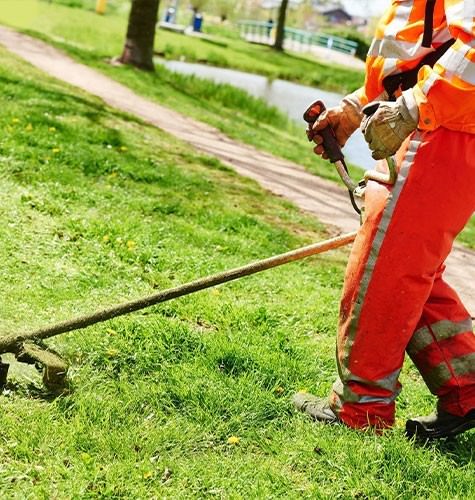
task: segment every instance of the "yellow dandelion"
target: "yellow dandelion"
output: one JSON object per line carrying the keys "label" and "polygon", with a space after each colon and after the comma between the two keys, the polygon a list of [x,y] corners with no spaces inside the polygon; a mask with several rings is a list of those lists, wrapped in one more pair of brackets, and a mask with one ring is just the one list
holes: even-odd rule
{"label": "yellow dandelion", "polygon": [[240,440],[240,438],[236,436],[232,436],[228,438],[227,443],[231,445],[235,445],[239,444]]}
{"label": "yellow dandelion", "polygon": [[52,126],[53,127],[49,127],[48,131],[52,133],[55,132],[56,132],[56,128]]}
{"label": "yellow dandelion", "polygon": [[280,386],[276,388],[275,391],[278,394],[282,394],[286,391],[285,390],[282,386]]}
{"label": "yellow dandelion", "polygon": [[149,471],[147,471],[143,473],[143,478],[147,480],[152,478],[153,474],[153,472]]}
{"label": "yellow dandelion", "polygon": [[52,151],[53,154],[57,154],[61,151],[60,148],[53,148]]}
{"label": "yellow dandelion", "polygon": [[219,289],[215,288],[211,290],[211,294],[217,296],[221,294],[219,293],[221,293]]}
{"label": "yellow dandelion", "polygon": [[14,124],[16,124],[20,122],[20,119],[16,118],[12,118],[11,122]]}
{"label": "yellow dandelion", "polygon": [[87,453],[86,452],[82,452],[80,456],[82,461],[82,462],[87,464],[91,462],[92,461],[92,457]]}
{"label": "yellow dandelion", "polygon": [[30,132],[33,130],[33,125],[31,123],[27,123],[29,124],[25,127],[25,131]]}
{"label": "yellow dandelion", "polygon": [[122,152],[127,152],[128,150],[128,148],[126,146],[122,146],[118,149]]}
{"label": "yellow dandelion", "polygon": [[106,243],[110,241],[110,236],[108,235],[104,235],[102,239],[104,243],[105,242]]}
{"label": "yellow dandelion", "polygon": [[136,247],[136,242],[132,240],[128,240],[127,242],[127,246],[129,250],[134,250]]}

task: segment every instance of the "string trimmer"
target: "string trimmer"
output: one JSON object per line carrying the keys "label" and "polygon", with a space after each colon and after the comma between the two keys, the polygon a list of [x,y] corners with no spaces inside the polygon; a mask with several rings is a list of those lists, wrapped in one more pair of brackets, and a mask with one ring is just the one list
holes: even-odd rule
{"label": "string trimmer", "polygon": [[[357,233],[353,232],[272,257],[207,277],[136,300],[114,306],[89,315],[82,316],[34,331],[14,334],[0,338],[0,385],[6,385],[9,365],[1,360],[1,354],[12,353],[19,362],[40,365],[43,369],[43,382],[48,389],[55,392],[62,392],[67,387],[67,364],[58,354],[44,345],[43,341],[63,333],[74,331],[149,307],[161,303],[260,272],[311,256],[319,254],[348,245],[354,241]],[[354,196],[363,197],[365,181],[374,177],[374,173],[365,174],[365,180],[355,184],[348,175],[343,154],[335,139],[332,129],[322,131],[325,147],[331,162],[335,163],[342,180]],[[304,118],[311,126],[325,108],[321,101],[316,101],[305,114]],[[376,179],[390,184],[392,178]]]}

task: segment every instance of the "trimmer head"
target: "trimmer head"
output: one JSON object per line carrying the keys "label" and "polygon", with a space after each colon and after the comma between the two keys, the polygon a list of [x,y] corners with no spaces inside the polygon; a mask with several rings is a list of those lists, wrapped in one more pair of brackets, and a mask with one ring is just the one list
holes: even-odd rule
{"label": "trimmer head", "polygon": [[[68,388],[68,382],[67,378],[68,366],[66,362],[55,352],[42,345],[31,342],[24,342],[15,354],[16,359],[20,362],[30,365],[34,365],[43,370],[43,382],[46,388],[51,392],[57,394],[61,394],[67,392]],[[8,377],[9,364],[0,361],[0,386],[2,387],[6,385]]]}

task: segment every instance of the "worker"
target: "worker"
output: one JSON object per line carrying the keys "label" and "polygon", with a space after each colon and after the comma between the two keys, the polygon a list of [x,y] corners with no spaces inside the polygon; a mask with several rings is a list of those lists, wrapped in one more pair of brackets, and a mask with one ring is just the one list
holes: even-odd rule
{"label": "worker", "polygon": [[[406,435],[426,439],[454,436],[475,426],[475,339],[471,317],[454,290],[443,280],[444,263],[456,238],[475,211],[475,13],[473,1],[453,0],[391,2],[379,24],[367,58],[365,87],[343,99],[340,105],[321,114],[311,130],[316,154],[326,157],[319,131],[331,124],[341,147],[360,125],[375,159],[380,161],[394,154],[399,174],[396,185],[388,186],[370,180],[366,189],[364,218],[353,247],[346,272],[340,310],[337,345],[338,377],[328,398],[323,399],[301,392],[294,396],[294,405],[318,421],[343,424],[358,429],[370,426],[379,430],[393,426],[395,418],[395,401],[401,390],[399,378],[406,351],[410,356],[429,389],[437,398],[437,410],[429,416],[409,419],[406,423]],[[377,163],[377,169],[386,168],[386,162]]]}

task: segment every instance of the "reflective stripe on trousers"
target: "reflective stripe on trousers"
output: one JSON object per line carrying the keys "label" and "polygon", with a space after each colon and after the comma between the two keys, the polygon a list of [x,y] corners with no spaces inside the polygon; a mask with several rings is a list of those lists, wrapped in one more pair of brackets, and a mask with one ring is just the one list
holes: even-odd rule
{"label": "reflective stripe on trousers", "polygon": [[337,352],[339,376],[331,396],[332,407],[343,421],[354,428],[368,425],[389,426],[394,422],[395,400],[401,388],[398,380],[406,348],[432,391],[438,396],[442,408],[460,416],[475,407],[475,339],[469,314],[454,291],[442,280],[443,264],[450,252],[455,238],[475,211],[475,135],[451,131],[441,128],[433,132],[415,132],[398,154],[399,176],[396,185],[391,188],[371,181],[367,187],[365,219],[352,250],[346,273],[340,312]]}

